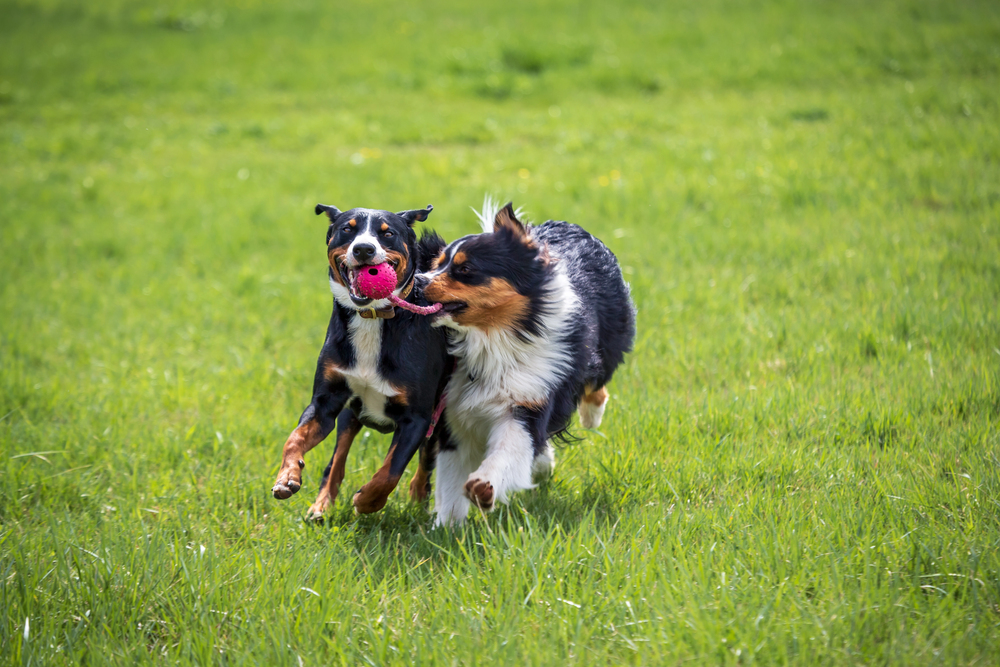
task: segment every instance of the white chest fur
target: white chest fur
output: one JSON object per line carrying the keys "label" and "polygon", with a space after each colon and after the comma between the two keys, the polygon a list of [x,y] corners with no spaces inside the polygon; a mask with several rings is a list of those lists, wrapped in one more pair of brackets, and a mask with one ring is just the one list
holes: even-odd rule
{"label": "white chest fur", "polygon": [[553,390],[566,375],[572,362],[572,351],[566,346],[567,325],[580,303],[561,270],[553,279],[548,310],[542,321],[542,335],[525,339],[505,330],[466,329],[454,335],[453,350],[459,362],[448,388],[448,421],[460,441],[475,449],[483,448],[494,427],[510,418],[517,405],[544,404]]}
{"label": "white chest fur", "polygon": [[355,356],[354,365],[341,370],[353,394],[361,399],[364,405],[363,416],[388,424],[392,421],[385,414],[384,409],[387,398],[397,395],[396,389],[379,374],[378,366],[381,349],[383,320],[375,318],[365,319],[355,315],[348,324],[348,332]]}

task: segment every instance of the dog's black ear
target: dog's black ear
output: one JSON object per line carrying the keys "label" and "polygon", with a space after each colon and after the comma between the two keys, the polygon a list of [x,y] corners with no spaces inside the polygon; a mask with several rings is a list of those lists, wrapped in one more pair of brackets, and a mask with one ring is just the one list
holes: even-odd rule
{"label": "dog's black ear", "polygon": [[330,206],[322,204],[317,204],[315,208],[315,215],[320,215],[326,213],[331,222],[342,212],[334,206]]}
{"label": "dog's black ear", "polygon": [[405,220],[408,226],[412,226],[419,221],[425,221],[433,209],[433,206],[429,204],[425,209],[418,209],[398,212],[397,214]]}
{"label": "dog's black ear", "polygon": [[497,212],[494,222],[494,232],[499,232],[506,229],[516,237],[524,237],[526,234],[526,230],[523,224],[517,218],[511,202],[508,202],[504,207]]}

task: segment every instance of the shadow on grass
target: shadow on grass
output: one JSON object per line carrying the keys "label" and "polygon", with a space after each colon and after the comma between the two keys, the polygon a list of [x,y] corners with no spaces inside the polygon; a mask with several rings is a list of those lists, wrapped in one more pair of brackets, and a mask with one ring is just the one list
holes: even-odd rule
{"label": "shadow on grass", "polygon": [[529,538],[556,539],[561,535],[575,532],[582,523],[598,528],[614,525],[630,504],[616,485],[606,486],[595,479],[581,490],[574,490],[557,479],[542,483],[536,489],[516,494],[509,504],[498,506],[489,514],[472,512],[463,526],[452,528],[433,528],[433,516],[428,503],[391,502],[378,513],[356,516],[348,499],[339,501],[323,522],[311,524],[318,542],[326,542],[348,530],[351,544],[358,555],[383,555],[401,548],[406,552],[406,560],[412,563],[425,559],[434,561],[454,557],[461,550],[470,555],[498,547],[507,548],[511,543],[510,536],[527,534]]}

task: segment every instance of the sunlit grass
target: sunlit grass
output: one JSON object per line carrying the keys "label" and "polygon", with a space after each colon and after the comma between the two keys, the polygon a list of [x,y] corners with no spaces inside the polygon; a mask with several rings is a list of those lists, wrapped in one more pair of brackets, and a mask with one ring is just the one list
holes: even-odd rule
{"label": "sunlit grass", "polygon": [[[0,609],[0,655],[11,664],[416,663],[992,664],[1000,647],[1000,261],[1000,13],[994,3],[696,3],[325,5],[318,3],[69,3],[52,1],[0,3]],[[553,481],[457,531],[432,531],[428,512],[397,493],[379,515],[355,518],[346,492],[323,527],[302,523],[330,446],[310,455],[303,492],[283,503],[269,497],[282,441],[305,405],[330,306],[317,203],[399,209],[435,204],[429,224],[449,239],[478,229],[470,210],[487,192],[513,200],[534,219],[570,219],[600,236],[618,255],[640,311],[636,349],[616,376],[603,427],[560,449]],[[367,481],[387,449],[386,437],[365,432],[349,463],[345,492]]]}

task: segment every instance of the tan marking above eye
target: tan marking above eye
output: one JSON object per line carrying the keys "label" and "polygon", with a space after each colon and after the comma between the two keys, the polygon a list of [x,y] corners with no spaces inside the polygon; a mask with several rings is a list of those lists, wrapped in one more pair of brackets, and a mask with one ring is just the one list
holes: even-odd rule
{"label": "tan marking above eye", "polygon": [[459,265],[465,262],[467,258],[466,254],[462,251],[458,251],[454,256],[452,260],[452,264]]}
{"label": "tan marking above eye", "polygon": [[351,219],[348,223],[349,226],[354,227],[357,225],[357,221],[355,219]]}
{"label": "tan marking above eye", "polygon": [[436,259],[433,261],[432,268],[436,269],[440,267],[444,263],[446,259],[446,254],[443,250]]}
{"label": "tan marking above eye", "polygon": [[380,230],[384,232],[385,231],[387,231],[389,227],[387,223],[383,222],[381,226],[380,225]]}

